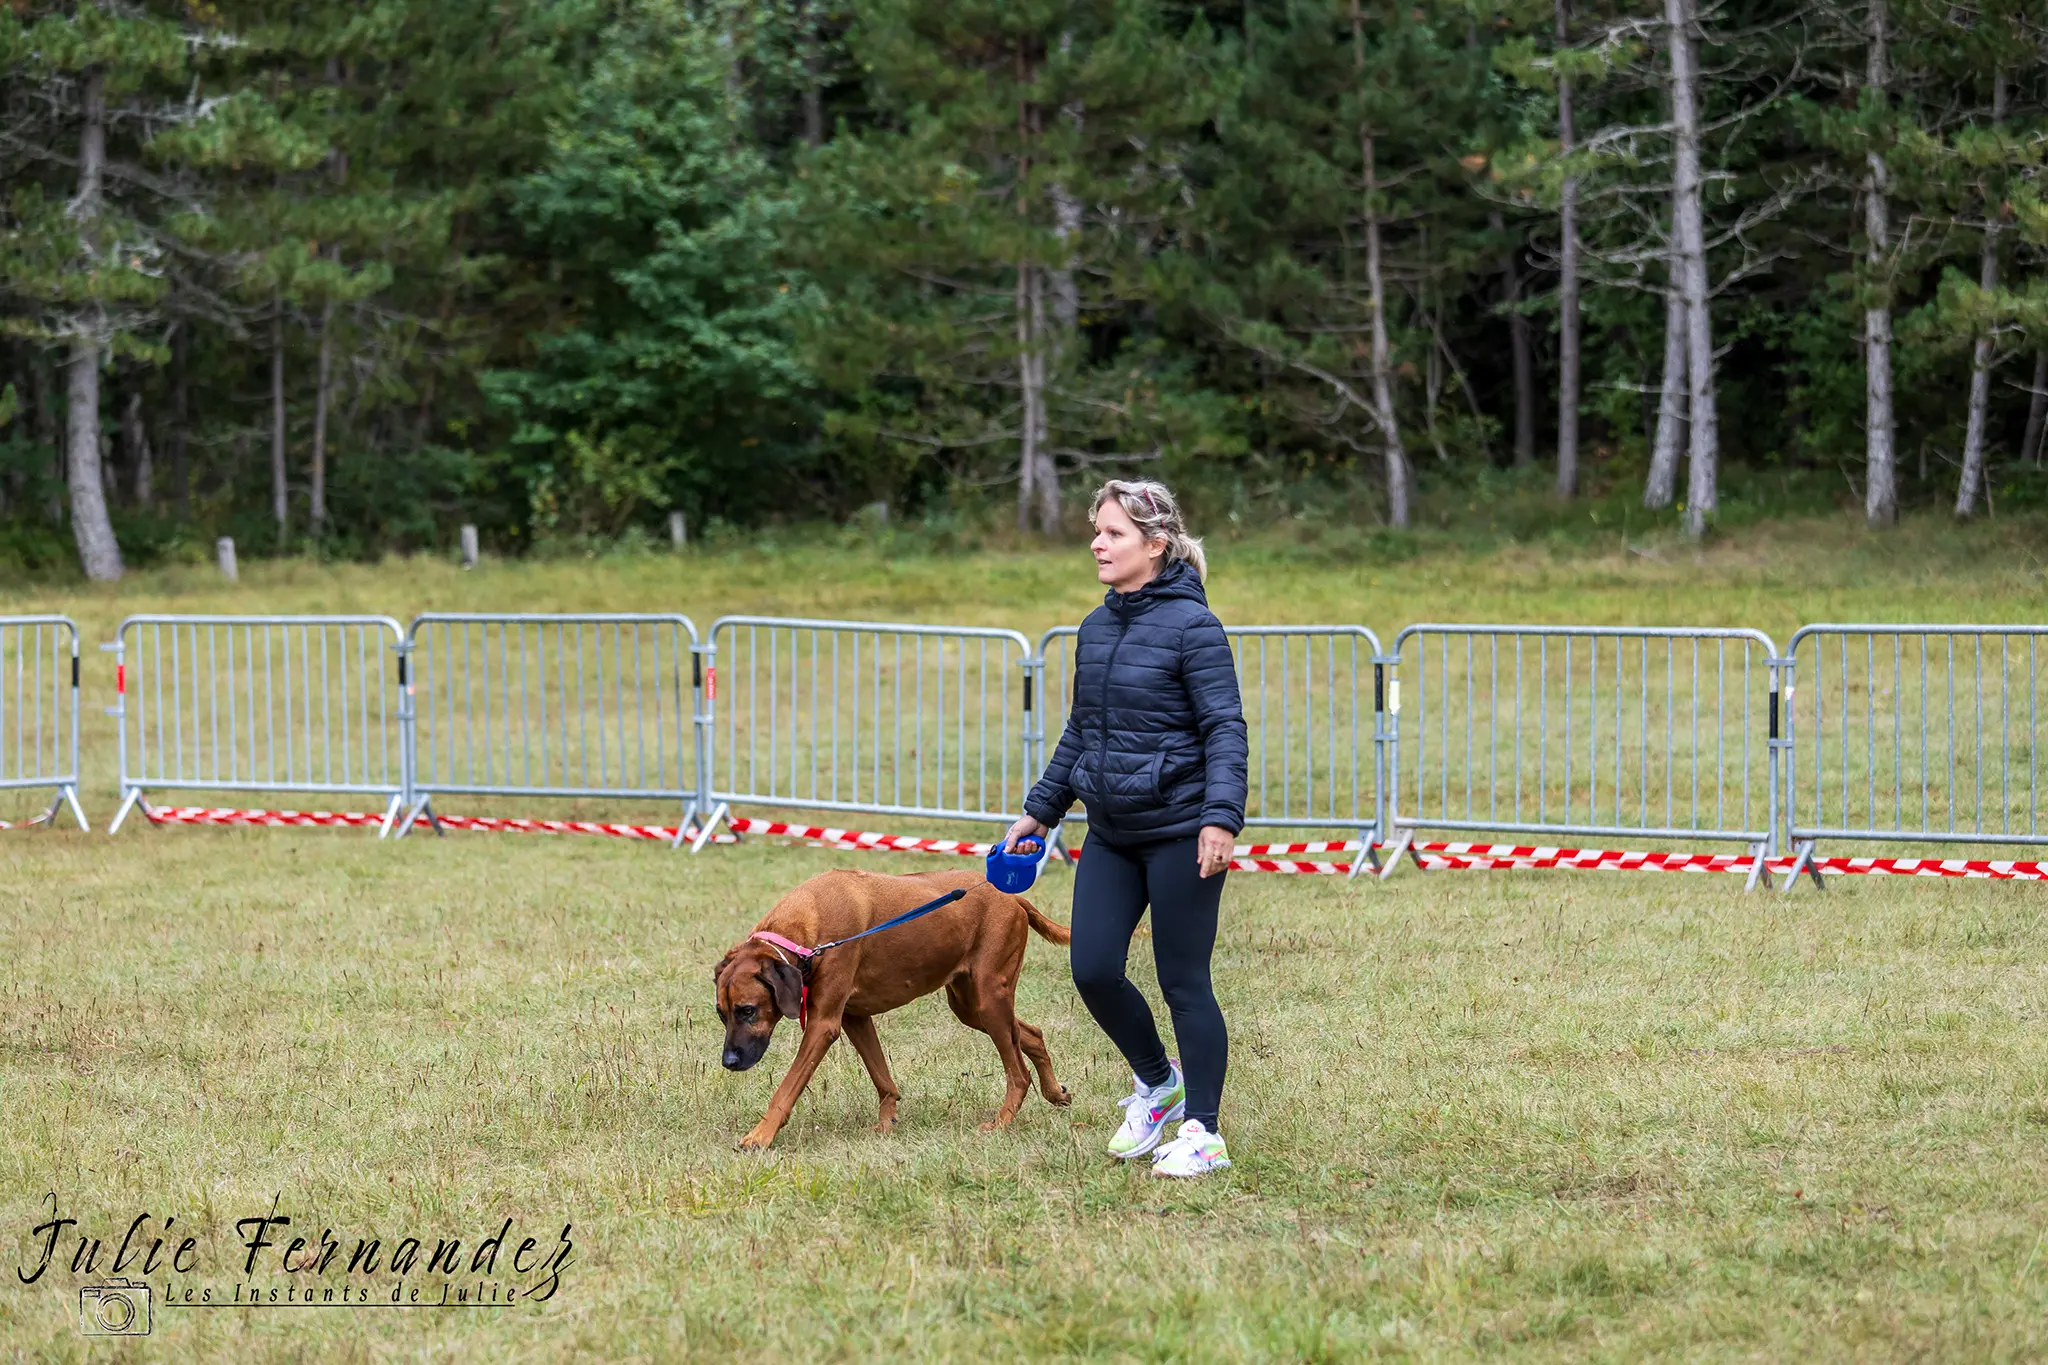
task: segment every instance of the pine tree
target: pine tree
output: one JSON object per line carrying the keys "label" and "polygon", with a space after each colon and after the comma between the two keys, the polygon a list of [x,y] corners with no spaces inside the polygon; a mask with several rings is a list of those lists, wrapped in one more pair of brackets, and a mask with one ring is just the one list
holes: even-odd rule
{"label": "pine tree", "polygon": [[185,6],[168,4],[26,3],[0,9],[0,62],[25,117],[7,140],[9,199],[0,231],[0,279],[15,302],[6,329],[63,354],[66,396],[65,456],[73,533],[85,575],[101,582],[120,578],[124,565],[108,509],[102,458],[102,369],[113,356],[153,362],[161,352],[159,307],[179,262],[181,225],[204,205],[203,189],[185,170],[207,154],[243,155],[260,146],[263,111],[254,100],[202,98],[193,82],[192,53],[228,37],[220,29],[188,18]]}
{"label": "pine tree", "polygon": [[[1464,13],[1456,9],[1297,0],[1270,17],[1248,17],[1237,97],[1226,112],[1208,214],[1216,242],[1208,308],[1223,333],[1264,361],[1264,381],[1294,423],[1341,449],[1378,456],[1387,522],[1405,527],[1412,514],[1416,475],[1404,433],[1404,380],[1432,370],[1447,349],[1432,300],[1467,279],[1489,278],[1497,241],[1488,206],[1472,195],[1461,154],[1485,159],[1444,136],[1446,127],[1478,133],[1489,57],[1469,42]],[[1424,425],[1434,427],[1437,394],[1424,393]]]}
{"label": "pine tree", "polygon": [[807,332],[807,351],[823,375],[849,398],[832,429],[858,447],[944,461],[953,477],[990,480],[983,451],[1015,449],[1018,521],[1051,532],[1061,523],[1061,469],[1158,457],[1175,441],[1173,378],[1154,367],[1142,338],[1144,277],[1186,195],[1187,141],[1200,122],[1200,30],[1176,35],[1143,0],[1091,3],[882,0],[867,6],[849,41],[873,91],[876,126],[829,142],[810,166],[803,260],[836,287]]}
{"label": "pine tree", "polygon": [[514,203],[529,240],[558,262],[567,319],[539,340],[531,364],[488,374],[485,389],[519,423],[511,438],[541,532],[613,533],[637,510],[687,502],[699,516],[718,489],[760,488],[759,498],[788,499],[768,471],[789,468],[815,430],[816,387],[794,350],[799,320],[822,306],[815,286],[775,257],[796,208],[791,187],[750,134],[758,108],[732,70],[754,54],[735,49],[676,0],[640,0],[610,28],[574,109],[557,126],[546,165],[518,182]]}

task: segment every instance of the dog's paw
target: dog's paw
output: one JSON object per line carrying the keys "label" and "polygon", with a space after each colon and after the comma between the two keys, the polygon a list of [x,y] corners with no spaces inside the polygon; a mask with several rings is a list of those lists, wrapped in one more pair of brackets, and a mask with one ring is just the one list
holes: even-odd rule
{"label": "dog's paw", "polygon": [[774,1131],[766,1129],[761,1125],[752,1130],[737,1144],[738,1150],[745,1152],[763,1151],[769,1148],[776,1135]]}
{"label": "dog's paw", "polygon": [[1063,1085],[1061,1085],[1057,1098],[1051,1099],[1052,1103],[1059,1107],[1066,1107],[1071,1105],[1073,1101],[1073,1095],[1070,1089]]}
{"label": "dog's paw", "polygon": [[879,1120],[872,1129],[877,1135],[886,1135],[892,1132],[896,1124],[896,1120],[892,1117]]}

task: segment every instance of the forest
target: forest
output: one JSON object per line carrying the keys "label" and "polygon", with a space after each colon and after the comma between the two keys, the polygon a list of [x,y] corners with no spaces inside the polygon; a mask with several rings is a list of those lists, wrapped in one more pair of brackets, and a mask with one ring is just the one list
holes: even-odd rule
{"label": "forest", "polygon": [[1820,497],[1883,530],[1914,509],[1967,518],[2048,503],[2041,463],[2048,392],[2048,13],[2037,0],[1077,0],[0,0],[0,564],[99,579],[233,535],[245,553],[367,557],[445,547],[465,522],[500,554],[662,536],[677,512],[693,538],[856,515],[974,514],[1034,537],[1078,526],[1092,479],[1144,471],[1182,487],[1200,516],[1257,522],[1312,509],[1398,536],[1437,504],[1514,494],[1560,518],[1599,495],[1703,537],[1731,502]]}

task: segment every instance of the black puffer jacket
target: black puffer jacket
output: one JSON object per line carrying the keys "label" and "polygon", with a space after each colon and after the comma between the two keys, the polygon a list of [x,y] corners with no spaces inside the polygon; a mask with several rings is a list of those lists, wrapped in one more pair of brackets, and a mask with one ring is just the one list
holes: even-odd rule
{"label": "black puffer jacket", "polygon": [[1059,823],[1078,796],[1085,806],[1091,832],[1118,844],[1191,836],[1210,824],[1235,834],[1242,828],[1247,791],[1247,734],[1231,651],[1222,627],[1208,608],[1198,575],[1184,562],[1174,562],[1146,585],[1127,595],[1112,590],[1078,629],[1071,713],[1062,738],[1024,808],[1048,827]]}

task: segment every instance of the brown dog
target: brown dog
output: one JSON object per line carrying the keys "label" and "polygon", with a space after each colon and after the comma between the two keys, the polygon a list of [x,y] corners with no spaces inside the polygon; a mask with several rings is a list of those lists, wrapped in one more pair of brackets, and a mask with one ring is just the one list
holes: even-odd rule
{"label": "brown dog", "polygon": [[1044,1098],[1063,1107],[1071,1098],[1055,1077],[1042,1033],[1014,1015],[1014,995],[1029,930],[1062,945],[1071,935],[1022,898],[999,891],[976,872],[950,871],[891,877],[842,868],[815,876],[784,896],[755,927],[807,947],[851,936],[953,890],[964,890],[964,898],[902,925],[813,957],[808,973],[800,956],[752,936],[726,954],[714,971],[717,1011],[726,1028],[722,1065],[744,1072],[761,1059],[779,1019],[808,1015],[795,1060],[775,1091],[765,1115],[740,1143],[741,1149],[763,1149],[772,1143],[829,1047],[844,1032],[859,1054],[880,1096],[880,1133],[894,1126],[898,1097],[872,1018],[944,987],[949,1004],[960,1021],[989,1035],[1002,1061],[1008,1083],[1003,1105],[984,1131],[1010,1125],[1030,1087],[1025,1058],[1034,1064]]}

